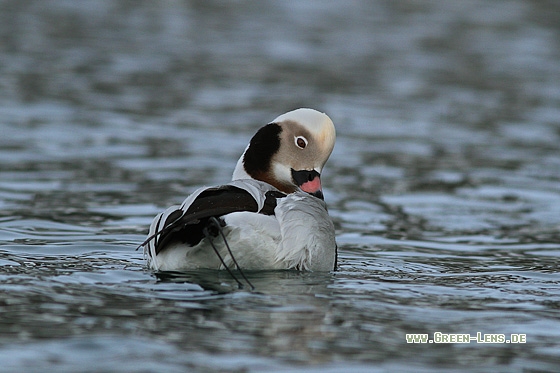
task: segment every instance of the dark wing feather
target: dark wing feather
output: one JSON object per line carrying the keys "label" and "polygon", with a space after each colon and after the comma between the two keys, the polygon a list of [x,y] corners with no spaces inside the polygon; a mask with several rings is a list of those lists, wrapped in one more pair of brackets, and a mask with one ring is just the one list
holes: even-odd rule
{"label": "dark wing feather", "polygon": [[[203,231],[210,217],[219,217],[234,212],[245,211],[272,215],[276,206],[276,199],[284,197],[284,193],[273,191],[267,192],[264,206],[259,212],[257,203],[251,194],[245,190],[231,185],[224,185],[204,190],[187,208],[186,211],[179,207],[173,212],[168,215],[162,229],[149,237],[142,245],[155,245],[155,251],[156,255],[165,248],[168,243],[174,241],[181,241],[193,247],[205,237]],[[157,226],[161,226],[159,221]]]}

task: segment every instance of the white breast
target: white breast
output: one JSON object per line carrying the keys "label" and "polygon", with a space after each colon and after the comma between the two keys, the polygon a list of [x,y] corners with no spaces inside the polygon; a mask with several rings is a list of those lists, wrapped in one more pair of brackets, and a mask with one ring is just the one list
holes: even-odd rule
{"label": "white breast", "polygon": [[287,268],[296,268],[302,270],[311,270],[318,271],[333,270],[335,262],[336,252],[335,232],[334,225],[327,211],[325,202],[304,192],[296,192],[280,200],[275,211],[282,235],[282,240],[276,252],[277,261],[284,262]]}
{"label": "white breast", "polygon": [[328,271],[333,270],[335,262],[336,248],[334,225],[326,209],[326,205],[323,201],[304,192],[296,192],[278,200],[278,204],[275,210],[275,216],[268,216],[247,212],[239,212],[230,214],[225,217],[227,235],[227,239],[238,262],[243,269],[294,269],[320,271]]}

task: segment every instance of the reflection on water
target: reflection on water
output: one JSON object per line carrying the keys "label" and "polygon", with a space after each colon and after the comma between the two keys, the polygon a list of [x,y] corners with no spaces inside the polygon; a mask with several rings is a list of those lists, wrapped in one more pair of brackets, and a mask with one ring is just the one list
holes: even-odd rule
{"label": "reflection on water", "polygon": [[[548,1],[410,1],[296,2],[161,2],[26,0],[0,3],[0,310],[0,358],[5,371],[241,371],[283,371],[293,369],[312,371],[490,371],[517,372],[555,371],[560,360],[558,257],[560,253],[560,92],[559,5]],[[137,246],[143,240],[152,217],[167,205],[178,203],[195,187],[226,182],[253,131],[281,113],[303,105],[328,112],[337,126],[338,142],[324,173],[325,196],[337,228],[340,269],[337,273],[248,272],[256,291],[241,290],[225,272],[199,271],[157,277],[146,269]],[[527,335],[527,344],[406,344],[406,333],[518,333]]]}

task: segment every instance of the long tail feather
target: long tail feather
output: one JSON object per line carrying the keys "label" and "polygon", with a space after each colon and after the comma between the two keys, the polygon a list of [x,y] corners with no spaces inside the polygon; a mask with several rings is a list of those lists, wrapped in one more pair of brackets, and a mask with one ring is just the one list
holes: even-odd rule
{"label": "long tail feather", "polygon": [[240,273],[243,278],[247,283],[250,286],[251,290],[254,290],[254,286],[252,284],[247,278],[239,266],[232,253],[228,243],[223,232],[220,222],[215,217],[211,217],[208,222],[207,226],[203,230],[203,232],[223,266],[227,271],[231,277],[235,280],[238,285],[240,289],[244,287],[242,282],[237,278],[229,267],[226,263],[213,241],[214,235],[210,231],[210,229],[217,229],[221,236],[227,248],[228,252]]}

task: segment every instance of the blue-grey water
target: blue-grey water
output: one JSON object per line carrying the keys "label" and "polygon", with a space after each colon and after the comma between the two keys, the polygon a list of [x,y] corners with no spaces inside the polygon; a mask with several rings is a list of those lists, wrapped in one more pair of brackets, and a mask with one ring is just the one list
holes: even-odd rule
{"label": "blue-grey water", "polygon": [[[431,372],[557,372],[560,363],[560,3],[553,1],[507,0],[359,1],[186,1],[0,0],[0,372],[182,372],[186,371]],[[257,291],[239,290],[226,273],[200,270],[160,280],[145,268],[141,252],[134,249],[144,239],[153,216],[169,205],[179,203],[196,187],[228,182],[236,161],[256,129],[282,113],[298,107],[312,107],[328,113],[337,126],[337,145],[323,173],[326,200],[336,225],[340,268],[335,273],[263,272],[247,273]],[[526,343],[406,343],[406,333],[439,333],[526,335]]]}

